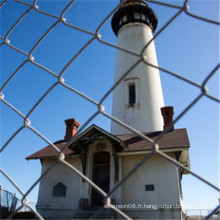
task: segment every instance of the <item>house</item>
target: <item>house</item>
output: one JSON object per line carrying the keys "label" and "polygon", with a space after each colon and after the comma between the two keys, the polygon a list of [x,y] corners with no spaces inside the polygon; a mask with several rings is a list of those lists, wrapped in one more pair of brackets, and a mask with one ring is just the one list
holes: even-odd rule
{"label": "house", "polygon": [[[163,95],[159,70],[153,66],[158,66],[153,37],[157,24],[157,18],[156,14],[145,1],[137,0],[126,0],[118,9],[112,17],[112,28],[118,39],[118,46],[142,55],[144,61],[130,52],[118,50],[116,60],[115,83],[120,82],[114,90],[113,98],[112,115],[116,118],[139,131],[145,136],[158,141],[160,150],[186,167],[190,167],[188,150],[190,146],[186,129],[175,129],[173,123],[173,107],[164,107]],[[148,155],[152,152],[152,144],[118,123],[113,121],[111,125],[111,132],[106,131],[94,124],[81,133],[77,134],[73,141],[64,151],[66,161],[80,171],[107,193]],[[145,162],[125,181],[114,192],[111,196],[111,202],[133,219],[183,219],[181,180],[186,171],[157,154],[155,154]],[[44,218],[87,218],[99,208],[103,206],[103,198],[92,186],[85,181],[75,172],[60,161],[41,179],[36,209]],[[50,145],[27,157],[28,160],[37,159],[41,161],[43,174],[57,159],[57,153]],[[53,143],[57,148],[62,149],[71,137],[75,135],[80,124],[76,119],[67,119],[65,139]],[[112,213],[110,209],[105,209],[99,218],[121,218],[116,214]],[[146,65],[145,60],[153,65]]]}
{"label": "house", "polygon": [[[113,135],[97,126],[93,125],[87,129],[76,137],[73,143],[64,152],[67,162],[71,164],[107,192],[146,156],[150,153],[152,147],[150,143],[135,134],[117,135]],[[145,163],[127,180],[115,192],[111,197],[114,204],[121,205],[123,211],[133,218],[151,218],[174,219],[181,218],[182,211],[181,207],[182,203],[181,180],[182,176],[186,172],[158,155],[154,155],[150,160]],[[59,163],[51,170],[46,175],[40,182],[39,193],[36,209],[44,218],[79,218],[87,213],[91,215],[93,208],[102,206],[102,197],[84,180],[64,164]],[[189,167],[189,159],[188,154],[189,142],[186,129],[176,129],[165,134],[159,141],[160,150],[179,162],[184,165]],[[57,160],[57,152],[50,146],[48,146],[26,158],[27,159],[40,159],[42,166],[42,173]],[[79,123],[74,119],[65,120],[67,128],[66,137],[75,132],[68,128],[70,124]],[[148,132],[143,134],[155,141],[162,131],[156,132]],[[60,150],[66,144],[67,140],[62,140],[54,143]],[[159,208],[155,211],[150,205],[171,206],[176,206],[171,208],[165,207]],[[135,206],[133,208],[128,206]]]}

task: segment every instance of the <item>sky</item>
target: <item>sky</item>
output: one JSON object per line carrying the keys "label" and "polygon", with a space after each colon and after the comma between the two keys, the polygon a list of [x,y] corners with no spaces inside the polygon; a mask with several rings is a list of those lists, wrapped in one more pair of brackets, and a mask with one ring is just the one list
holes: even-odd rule
{"label": "sky", "polygon": [[[176,73],[200,85],[219,62],[219,26],[190,17],[183,11],[155,40],[159,66]],[[200,175],[219,187],[219,103],[203,96],[175,125],[176,128],[187,128],[191,146],[189,151],[190,157],[191,170]],[[115,67],[116,49],[94,40],[66,70],[63,75],[66,84],[74,88],[98,102],[113,85]],[[32,126],[48,139],[53,142],[64,138],[65,132],[64,120],[68,118],[76,118],[82,125],[97,111],[97,107],[87,100],[59,85],[51,91],[32,113],[29,118]],[[29,129],[25,128],[17,134],[4,150],[1,155],[1,166],[25,193],[41,174],[41,162],[37,160],[28,161],[24,158],[48,145],[47,143]],[[59,23],[36,48],[33,53],[36,62],[58,74],[74,55],[90,40],[92,36]],[[54,76],[29,62],[28,61],[18,72],[3,91],[6,100],[22,113],[26,115],[35,104],[42,96],[57,80]],[[65,12],[66,23],[94,32],[103,20],[118,4],[117,0],[98,1],[94,0],[78,0]],[[27,53],[31,50],[34,45],[56,20],[32,10],[24,18],[8,36],[12,45]],[[201,89],[161,71],[161,77],[164,97],[166,106],[174,106],[175,118],[201,93]],[[213,209],[218,203],[219,194],[213,189],[189,174],[183,177],[183,191],[184,207],[188,209]],[[0,101],[1,117],[1,147],[5,144],[15,131],[23,125],[23,119],[6,105]],[[27,57],[4,44],[1,48],[1,87],[16,69]],[[5,36],[7,32],[28,7],[20,3],[9,0],[1,9],[1,36]],[[214,20],[219,20],[219,2],[215,0],[192,0],[188,2],[191,13]],[[39,0],[37,4],[40,10],[59,16],[69,1]],[[157,14],[159,22],[156,32],[177,12],[177,8],[172,8],[154,3],[150,3],[150,5]],[[111,22],[109,18],[99,31],[103,40],[116,45],[118,40],[111,30]],[[219,69],[207,84],[209,94],[219,98]],[[88,125],[95,124],[110,132],[110,120],[102,115],[98,115]],[[5,177],[1,175],[1,182],[2,188],[17,194],[19,198],[21,197],[14,187],[7,181]],[[107,113],[111,114],[112,94],[110,94],[103,104]],[[38,184],[28,196],[30,202],[37,202]],[[164,2],[177,5],[182,5],[184,1],[164,1]]]}

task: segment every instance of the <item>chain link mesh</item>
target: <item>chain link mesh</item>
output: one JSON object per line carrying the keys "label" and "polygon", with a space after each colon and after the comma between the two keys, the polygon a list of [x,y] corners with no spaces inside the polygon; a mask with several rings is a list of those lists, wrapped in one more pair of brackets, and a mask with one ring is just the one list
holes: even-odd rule
{"label": "chain link mesh", "polygon": [[[26,58],[11,74],[0,89],[0,101],[16,113],[23,121],[23,125],[19,127],[3,145],[1,148],[1,154],[9,144],[24,128],[28,128],[32,132],[39,136],[43,140],[54,148],[57,152],[58,159],[43,173],[36,180],[29,189],[25,192],[17,185],[13,178],[9,176],[5,170],[1,169],[1,172],[21,194],[23,196],[21,205],[16,211],[20,210],[24,207],[30,209],[40,219],[44,219],[37,211],[32,208],[28,202],[27,197],[34,188],[51,169],[59,163],[63,163],[87,182],[101,194],[104,198],[105,204],[126,219],[131,219],[128,215],[111,204],[111,195],[140,167],[155,154],[159,154],[168,161],[185,170],[195,177],[206,184],[210,187],[219,192],[219,188],[210,182],[162,152],[159,148],[158,141],[167,131],[162,132],[157,140],[153,140],[147,137],[137,130],[119,120],[106,112],[103,103],[110,95],[113,91],[134,68],[141,62],[158,69],[162,72],[179,79],[200,90],[196,98],[184,109],[181,112],[174,120],[174,124],[186,115],[189,110],[196,105],[199,100],[206,97],[214,102],[219,103],[220,99],[208,93],[207,83],[219,69],[220,65],[218,64],[207,74],[202,83],[198,83],[160,66],[155,66],[145,60],[143,55],[150,42],[144,48],[140,54],[118,46],[102,39],[100,32],[104,25],[114,13],[125,1],[121,1],[100,23],[95,32],[90,31],[81,27],[76,26],[66,21],[65,15],[70,7],[74,7],[75,0],[68,1],[59,16],[40,9],[37,4],[38,0],[30,1],[25,1],[15,0],[16,3],[26,7],[25,11],[9,29],[5,36],[0,36],[1,42],[0,46],[5,46],[10,48],[20,54],[24,55]],[[79,133],[98,115],[102,115],[119,124],[125,127],[129,130],[138,135],[152,145],[151,153],[149,154],[141,161],[111,189],[109,193],[106,193],[87,177],[72,165],[65,161],[65,154],[62,152],[72,144],[76,136],[70,139],[61,151],[48,139],[41,132],[31,125],[30,117],[42,102],[58,85],[59,85],[89,101],[98,108],[81,127]],[[137,62],[129,69],[124,74],[105,94],[99,102],[73,87],[67,84],[63,75],[70,65],[76,61],[80,54],[88,48],[95,40],[100,43],[135,56],[138,58]],[[33,54],[38,47],[57,25],[63,25],[63,27],[76,30],[91,37],[58,73],[51,70],[44,65],[35,61]],[[49,88],[26,114],[23,113],[10,102],[7,100],[7,96],[4,92],[7,87],[22,68],[28,64],[33,65],[41,69],[46,73],[54,77],[56,81],[52,84]],[[22,22],[27,15],[32,11],[54,19],[55,21],[45,32],[31,48],[29,52],[24,51],[10,42],[10,36],[15,31],[18,24]],[[212,25],[219,25],[219,22],[208,19],[189,12],[190,1],[185,0],[181,6],[170,4],[160,1],[149,0],[150,3],[176,9],[177,11],[156,33],[151,41],[155,40],[161,34],[183,13],[187,14],[192,19],[198,19],[205,23]],[[91,216],[90,219],[97,217],[105,208],[103,207]],[[0,3],[1,8],[5,7],[9,1],[5,0]],[[208,219],[219,207],[218,205],[206,218]],[[8,217],[11,218],[14,216],[15,212]]]}

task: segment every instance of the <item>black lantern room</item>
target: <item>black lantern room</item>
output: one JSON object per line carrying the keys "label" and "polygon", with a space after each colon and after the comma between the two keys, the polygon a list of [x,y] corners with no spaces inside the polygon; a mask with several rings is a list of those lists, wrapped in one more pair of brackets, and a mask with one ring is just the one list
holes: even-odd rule
{"label": "black lantern room", "polygon": [[116,12],[113,16],[111,24],[114,32],[117,37],[118,33],[119,29],[128,23],[139,22],[143,23],[149,26],[152,30],[154,32],[157,26],[158,21],[156,13],[152,10],[144,0],[126,0],[122,5]]}

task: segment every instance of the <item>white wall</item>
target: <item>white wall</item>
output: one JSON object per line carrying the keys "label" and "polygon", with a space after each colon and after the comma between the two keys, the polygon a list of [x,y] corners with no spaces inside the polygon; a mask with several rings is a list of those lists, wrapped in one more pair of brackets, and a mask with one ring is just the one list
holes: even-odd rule
{"label": "white wall", "polygon": [[[37,208],[41,214],[41,209],[78,209],[78,204],[81,188],[81,178],[73,171],[65,165],[61,163],[59,163],[46,174],[43,178],[40,183]],[[53,187],[60,182],[66,185],[66,197],[53,197]],[[68,158],[65,160],[78,169],[81,170],[81,162],[79,158]],[[54,163],[55,159],[43,159],[42,162],[42,174],[50,166]]]}
{"label": "white wall", "polygon": [[[148,161],[139,168],[123,185],[123,202],[127,203],[128,202],[137,202],[155,204],[165,204],[163,203],[170,204],[175,204],[180,202],[179,198],[178,175],[178,170],[176,166],[158,155],[155,155]],[[136,166],[139,161],[145,157],[142,155],[133,155],[129,156],[122,156],[122,162],[123,176]],[[155,184],[155,191],[145,191],[145,184]],[[136,190],[130,190],[134,188]]]}
{"label": "white wall", "polygon": [[[116,204],[121,205],[127,204],[156,205],[171,205],[180,204],[180,194],[178,178],[178,171],[177,167],[158,155],[154,156],[142,166],[128,179],[119,188],[111,197],[116,200]],[[83,182],[81,178],[70,169],[63,164],[59,163],[41,180],[40,185],[37,209],[45,218],[72,218],[75,216],[79,216],[82,211],[78,209],[79,202],[80,198],[87,198],[90,203],[91,201],[91,187],[87,182]],[[101,140],[97,140],[88,146],[86,177],[87,176],[92,180],[93,154],[98,151],[108,151],[110,154],[110,190],[116,184],[114,176],[115,174],[115,165],[113,157],[112,143],[108,140],[105,139]],[[176,218],[180,218],[181,210],[157,209],[159,210],[145,209],[125,209],[124,211],[129,214],[132,218],[166,218],[171,219]],[[119,155],[119,179],[121,179],[144,158],[144,155]],[[53,186],[60,182],[61,182],[67,186],[66,197],[52,197]],[[67,161],[78,169],[82,171],[81,166],[81,161],[79,157],[72,158],[67,158]],[[44,159],[42,165],[42,173],[56,160],[52,159]],[[145,191],[145,185],[154,183],[155,189],[154,191]],[[105,147],[100,150],[97,146],[98,143],[106,143]],[[174,158],[174,154],[168,155]]]}
{"label": "white wall", "polygon": [[[122,204],[151,205],[180,205],[180,195],[178,170],[177,167],[160,156],[156,155],[146,162],[123,184],[122,193]],[[130,213],[133,218],[137,217],[160,218],[179,218],[181,212],[177,210],[173,209],[166,208],[162,209],[154,210],[148,208],[147,210],[135,209],[124,210]],[[142,155],[132,155],[130,156],[122,156],[122,176],[126,175],[131,169],[135,167],[140,160],[145,157]],[[154,183],[155,191],[145,191],[145,185]]]}

